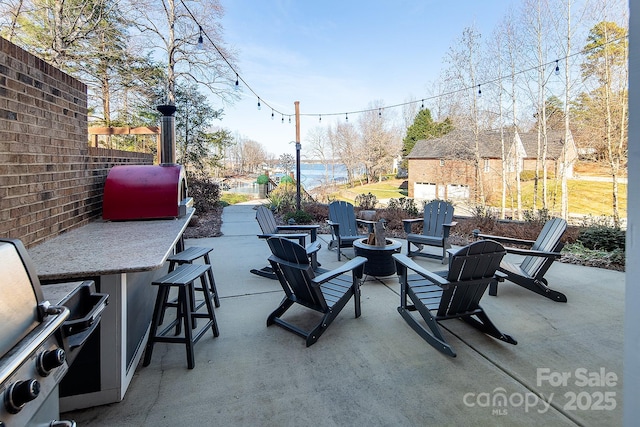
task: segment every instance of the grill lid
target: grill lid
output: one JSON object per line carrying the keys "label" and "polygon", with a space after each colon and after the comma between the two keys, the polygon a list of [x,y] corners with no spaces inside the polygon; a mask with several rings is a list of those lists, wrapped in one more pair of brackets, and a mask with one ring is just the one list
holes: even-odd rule
{"label": "grill lid", "polygon": [[39,313],[38,304],[44,301],[38,278],[30,261],[26,256],[26,250],[20,241],[1,240],[0,245],[0,295],[4,296],[0,307],[0,356],[5,354],[30,332],[38,326],[42,320],[43,313]]}

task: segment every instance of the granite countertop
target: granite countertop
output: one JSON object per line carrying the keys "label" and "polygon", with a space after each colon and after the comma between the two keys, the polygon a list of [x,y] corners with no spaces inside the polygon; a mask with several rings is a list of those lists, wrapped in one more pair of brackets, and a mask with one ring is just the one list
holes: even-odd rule
{"label": "granite countertop", "polygon": [[161,267],[172,252],[194,213],[194,208],[189,208],[185,216],[176,219],[109,222],[100,220],[70,231],[29,249],[28,251],[34,263],[40,280],[80,279],[104,275],[154,270]]}

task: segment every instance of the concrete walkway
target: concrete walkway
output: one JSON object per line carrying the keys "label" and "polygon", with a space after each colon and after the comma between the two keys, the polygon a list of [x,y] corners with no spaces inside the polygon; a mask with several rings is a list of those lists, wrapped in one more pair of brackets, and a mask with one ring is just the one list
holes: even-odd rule
{"label": "concrete walkway", "polygon": [[[552,285],[566,293],[569,303],[556,303],[510,283],[501,284],[498,298],[485,295],[481,303],[496,326],[519,340],[516,346],[497,341],[457,320],[443,322],[446,337],[459,355],[455,358],[446,357],[422,340],[398,315],[399,286],[394,276],[380,280],[368,277],[362,288],[362,316],[355,320],[352,305],[347,306],[316,344],[306,349],[303,339],[278,327],[266,328],[266,318],[284,296],[278,282],[248,273],[250,269],[264,266],[269,253],[266,243],[255,237],[259,232],[252,203],[224,208],[222,238],[187,240],[187,245],[213,246],[212,261],[222,306],[216,311],[221,337],[206,335],[196,346],[196,368],[187,370],[184,346],[157,343],[149,367],[139,367],[123,402],[64,414],[66,418],[75,419],[79,426],[393,426],[468,425],[494,426],[621,425],[624,285],[624,273],[587,267],[555,263],[546,276]],[[319,259],[325,269],[337,266],[336,253],[326,249],[329,236],[323,236]],[[441,263],[418,259],[427,269],[442,270]],[[351,248],[343,252],[353,257]]]}

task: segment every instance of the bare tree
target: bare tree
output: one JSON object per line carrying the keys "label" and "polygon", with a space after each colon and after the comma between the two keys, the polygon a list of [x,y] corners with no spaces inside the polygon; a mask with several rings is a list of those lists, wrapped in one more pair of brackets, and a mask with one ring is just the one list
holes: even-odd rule
{"label": "bare tree", "polygon": [[308,131],[305,140],[305,145],[312,159],[319,160],[324,167],[324,182],[330,182],[330,168],[333,162],[333,155],[326,129],[320,126],[316,126]]}
{"label": "bare tree", "polygon": [[608,20],[610,3],[606,0],[602,5],[601,15],[604,19],[591,28],[585,48],[587,52],[586,59],[582,66],[583,78],[588,82],[592,82],[597,86],[588,94],[582,94],[582,108],[587,108],[581,112],[582,120],[598,123],[593,136],[601,141],[605,151],[605,157],[612,178],[613,218],[616,226],[620,226],[618,187],[618,181],[622,165],[626,162],[628,146],[627,138],[628,116],[628,92],[627,88],[628,70],[628,58],[627,21],[626,13],[619,18],[623,21],[623,26]]}
{"label": "bare tree", "polygon": [[360,136],[360,143],[362,151],[362,159],[365,166],[368,183],[376,179],[381,180],[384,173],[392,170],[393,159],[397,158],[401,150],[401,146],[397,131],[392,127],[392,117],[389,116],[389,112],[383,112],[383,107],[384,103],[381,101],[377,101],[369,105],[368,110],[359,116],[358,125]]}
{"label": "bare tree", "polygon": [[339,122],[327,130],[328,137],[337,158],[339,158],[346,168],[348,182],[353,183],[358,172],[362,165],[361,159],[362,151],[359,146],[359,137],[354,124]]}
{"label": "bare tree", "polygon": [[475,172],[474,201],[482,205],[486,203],[484,188],[482,163],[479,138],[480,134],[479,123],[479,112],[478,99],[482,92],[482,88],[478,83],[477,75],[481,59],[480,50],[480,34],[474,27],[467,27],[455,46],[450,49],[446,57],[446,61],[450,65],[447,71],[447,80],[459,90],[468,89],[457,93],[461,110],[466,112],[458,116],[454,122],[455,126],[461,126],[471,130],[474,136],[474,157],[473,164]]}
{"label": "bare tree", "polygon": [[234,84],[237,76],[233,74],[228,64],[235,61],[233,52],[226,48],[223,38],[220,22],[223,15],[223,8],[218,0],[183,1],[175,0],[131,0],[132,6],[136,12],[136,26],[147,39],[149,49],[159,48],[166,54],[167,68],[166,102],[174,104],[176,81],[181,78],[193,83],[204,85],[214,94],[224,99],[233,99],[235,95],[230,89]]}

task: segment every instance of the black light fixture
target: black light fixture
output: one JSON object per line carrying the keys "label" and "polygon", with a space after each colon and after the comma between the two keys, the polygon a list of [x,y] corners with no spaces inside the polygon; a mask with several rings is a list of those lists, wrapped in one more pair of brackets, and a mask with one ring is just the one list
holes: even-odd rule
{"label": "black light fixture", "polygon": [[[199,35],[198,39],[197,44],[198,49],[203,49],[203,41],[202,28],[203,27],[199,26]],[[236,86],[238,83],[239,82],[236,82]]]}

